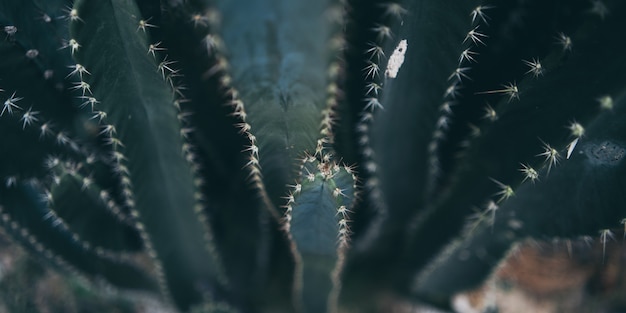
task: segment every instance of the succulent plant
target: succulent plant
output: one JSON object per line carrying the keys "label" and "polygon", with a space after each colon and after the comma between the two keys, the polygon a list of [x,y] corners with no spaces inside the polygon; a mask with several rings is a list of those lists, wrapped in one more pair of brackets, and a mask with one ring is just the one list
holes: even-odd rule
{"label": "succulent plant", "polygon": [[122,289],[153,293],[186,312],[386,312],[394,299],[423,302],[449,310],[452,295],[480,284],[518,242],[527,238],[544,239],[596,236],[606,243],[626,216],[625,202],[626,104],[626,42],[620,38],[626,4],[618,0],[533,1],[423,0],[386,1],[204,0],[0,0],[0,21],[5,37],[0,43],[1,132],[2,136],[0,203],[2,227],[28,250],[61,269]]}

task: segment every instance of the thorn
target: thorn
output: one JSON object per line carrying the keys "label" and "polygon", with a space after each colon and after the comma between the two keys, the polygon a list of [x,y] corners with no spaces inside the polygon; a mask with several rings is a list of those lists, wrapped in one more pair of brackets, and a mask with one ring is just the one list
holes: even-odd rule
{"label": "thorn", "polygon": [[61,131],[58,134],[57,132],[56,140],[57,138],[57,143],[61,145],[67,145],[71,143],[71,140],[65,132]]}
{"label": "thorn", "polygon": [[384,15],[387,16],[393,16],[401,19],[402,15],[406,15],[408,12],[408,10],[404,9],[400,4],[392,2],[388,3],[381,4],[381,6],[384,7]]}
{"label": "thorn", "polygon": [[511,83],[510,83],[503,85],[502,84],[503,89],[495,90],[481,92],[477,92],[474,94],[504,94],[508,95],[509,99],[508,100],[509,102],[514,99],[520,100],[519,99],[519,90],[515,82]]}
{"label": "thorn", "polygon": [[612,110],[614,106],[614,103],[612,97],[608,95],[604,95],[596,99],[597,102],[599,102],[601,110]]}
{"label": "thorn", "polygon": [[8,38],[16,34],[18,30],[16,26],[10,25],[6,26],[2,29],[6,32]]}
{"label": "thorn", "polygon": [[522,60],[523,63],[529,67],[529,70],[524,74],[531,74],[536,78],[543,74],[543,68],[541,64],[538,59],[534,58],[530,61],[524,60]]}
{"label": "thorn", "polygon": [[479,25],[478,27],[477,25],[474,29],[470,30],[463,41],[464,44],[469,38],[474,44],[476,44],[481,43],[479,44],[485,45],[481,38],[488,38],[488,36],[482,33],[478,32]]}
{"label": "thorn", "polygon": [[481,135],[481,131],[479,127],[475,125],[470,123],[468,126],[470,129],[470,137],[475,138],[479,137]]}
{"label": "thorn", "polygon": [[69,88],[72,90],[76,90],[81,89],[82,91],[82,97],[85,97],[86,92],[90,93],[88,94],[92,94],[92,93],[90,89],[90,85],[87,83],[83,81],[79,82],[75,82],[73,87]]}
{"label": "thorn", "polygon": [[168,61],[166,56],[162,62],[158,64],[158,70],[161,72],[163,79],[166,79],[165,69],[166,70],[170,73],[168,74],[170,74],[178,72],[169,66],[177,62],[175,61]]}
{"label": "thorn", "polygon": [[374,95],[377,96],[379,91],[383,88],[378,84],[374,82],[371,82],[366,85],[366,94],[368,95],[373,92]]}
{"label": "thorn", "polygon": [[387,38],[388,39],[392,39],[393,34],[390,27],[383,25],[379,24],[375,27],[371,29],[377,34],[377,39],[379,42],[382,41]]}
{"label": "thorn", "polygon": [[469,71],[472,68],[466,67],[462,67],[464,68],[459,67],[455,69],[455,70],[448,78],[448,80],[453,80],[451,79],[456,78],[456,80],[461,81],[463,77],[464,78],[470,80],[472,80],[467,75],[465,72]]}
{"label": "thorn", "polygon": [[443,115],[439,117],[436,123],[437,128],[440,129],[448,129],[450,124],[450,119],[448,116],[444,115]]}
{"label": "thorn", "polygon": [[376,108],[385,109],[379,101],[378,98],[374,97],[369,97],[364,99],[366,103],[364,110],[368,110],[369,109],[373,112]]}
{"label": "thorn", "polygon": [[89,119],[98,119],[98,122],[103,122],[101,121],[107,117],[107,113],[103,111],[96,111],[98,112],[94,112],[94,115]]}
{"label": "thorn", "polygon": [[52,18],[47,14],[42,12],[39,18],[37,19],[44,21],[42,22],[48,23],[52,22]]}
{"label": "thorn", "polygon": [[82,108],[88,105],[92,106],[91,107],[91,111],[93,112],[94,110],[94,106],[99,103],[100,103],[96,98],[89,96],[82,96],[79,98],[85,99],[85,100],[80,106],[80,108]]}
{"label": "thorn", "polygon": [[368,61],[369,64],[362,70],[365,72],[366,72],[365,78],[367,79],[368,78],[371,76],[372,79],[379,75],[380,68],[378,64],[374,63],[375,62]]}
{"label": "thorn", "polygon": [[453,111],[452,108],[456,103],[449,101],[445,101],[440,105],[439,110],[445,113],[446,114],[452,114]]}
{"label": "thorn", "polygon": [[369,43],[370,47],[370,48],[366,50],[366,54],[367,53],[370,55],[369,58],[371,60],[375,58],[376,58],[377,61],[380,61],[381,58],[385,56],[384,53],[383,48],[380,46],[374,43]]}
{"label": "thorn", "polygon": [[90,176],[83,178],[82,183],[81,190],[83,190],[83,191],[87,189],[91,186],[94,181],[92,177]]}
{"label": "thorn", "polygon": [[459,60],[459,65],[465,60],[469,62],[471,62],[475,63],[476,61],[473,55],[479,55],[479,53],[471,51],[468,47],[467,49],[466,49],[462,52],[460,57]]}
{"label": "thorn", "polygon": [[206,27],[208,26],[210,21],[209,20],[207,17],[197,13],[195,14],[193,14],[191,18],[191,22],[193,22],[195,28],[196,27],[201,26]]}
{"label": "thorn", "polygon": [[558,44],[562,46],[563,51],[571,51],[572,47],[572,41],[570,37],[561,32],[559,34],[558,32],[556,39]]}
{"label": "thorn", "polygon": [[341,196],[346,197],[347,197],[344,192],[346,190],[343,190],[337,187],[333,191],[333,196],[336,198],[341,195]]}
{"label": "thorn", "polygon": [[448,97],[452,99],[454,99],[459,96],[459,93],[460,87],[457,83],[453,83],[447,88],[444,94],[444,97]]}
{"label": "thorn", "polygon": [[611,230],[609,229],[604,229],[600,231],[600,239],[603,246],[603,264],[605,260],[606,248],[606,244],[609,238],[610,239],[614,239],[614,236]]}
{"label": "thorn", "polygon": [[30,49],[26,51],[25,56],[30,59],[34,59],[39,55],[39,51],[35,49]]}
{"label": "thorn", "polygon": [[492,6],[479,5],[469,14],[472,18],[472,23],[479,19],[483,21],[487,26],[488,24],[487,20],[488,18],[485,13],[484,10],[495,8]]}
{"label": "thorn", "polygon": [[298,183],[294,184],[296,185],[288,185],[288,187],[295,189],[293,190],[293,194],[297,194],[301,192],[302,188],[302,185]]}
{"label": "thorn", "polygon": [[110,125],[106,125],[102,126],[102,130],[97,134],[100,135],[105,134],[108,136],[112,137],[114,133],[115,135],[116,133],[116,128],[112,125],[108,124]]}
{"label": "thorn", "polygon": [[572,136],[578,138],[582,137],[584,135],[585,131],[584,127],[580,124],[574,120],[566,127],[569,129],[570,129],[571,133]]}
{"label": "thorn", "polygon": [[493,107],[488,104],[486,104],[486,106],[484,110],[485,114],[484,112],[483,118],[488,120],[492,122],[496,121],[498,118],[498,117],[497,113]]}
{"label": "thorn", "polygon": [[153,18],[151,17],[145,20],[142,19],[139,21],[137,31],[141,30],[145,33],[146,32],[146,28],[157,28],[157,26],[147,23]]}
{"label": "thorn", "polygon": [[62,49],[68,48],[69,47],[71,51],[71,54],[74,55],[74,53],[82,46],[74,39],[70,39],[69,41],[64,43],[61,48]]}
{"label": "thorn", "polygon": [[524,182],[529,179],[533,183],[538,180],[539,176],[538,172],[533,168],[530,166],[526,164],[521,163],[519,164],[523,167],[522,168],[518,170],[524,174],[524,179],[521,181]]}
{"label": "thorn", "polygon": [[87,71],[85,67],[80,64],[77,63],[77,64],[70,66],[67,67],[73,69],[65,78],[67,78],[73,75],[78,74],[80,79],[82,80],[83,78],[83,74],[87,74],[90,75],[92,74],[88,71]]}
{"label": "thorn", "polygon": [[211,34],[207,34],[202,40],[209,55],[211,55],[213,51],[217,49],[220,45],[218,38],[217,38]]}
{"label": "thorn", "polygon": [[548,168],[547,172],[549,173],[552,167],[556,165],[559,161],[560,156],[559,155],[558,151],[546,143],[541,140],[543,146],[542,146],[544,150],[542,153],[535,155],[538,156],[542,156],[546,159],[543,161],[548,163]]}
{"label": "thorn", "polygon": [[491,212],[491,225],[492,231],[495,224],[495,218],[496,213],[499,208],[499,207],[494,201],[490,200],[489,200],[485,209],[485,213],[487,213]]}
{"label": "thorn", "polygon": [[156,55],[155,52],[158,51],[164,51],[168,49],[161,47],[158,46],[163,42],[156,42],[158,43],[151,44],[149,45],[148,50],[148,54],[152,54],[156,59]]}
{"label": "thorn", "polygon": [[84,22],[79,16],[77,10],[68,6],[63,10],[68,14],[64,16],[62,16],[60,17],[70,21],[77,21]]}
{"label": "thorn", "polygon": [[247,148],[243,150],[242,151],[242,152],[249,151],[251,152],[251,155],[255,156],[257,159],[259,156],[259,150],[258,146],[253,144],[254,145],[247,146]]}
{"label": "thorn", "polygon": [[491,178],[489,179],[491,180],[499,186],[500,190],[500,191],[493,195],[499,196],[501,197],[497,200],[497,204],[509,198],[514,195],[514,192],[512,188],[508,185],[506,185],[495,179]]}
{"label": "thorn", "polygon": [[53,135],[52,126],[50,123],[46,122],[40,126],[40,136],[38,137],[43,138],[44,136]]}
{"label": "thorn", "polygon": [[13,114],[13,110],[16,109],[21,110],[22,108],[15,103],[23,99],[22,97],[15,97],[16,93],[14,91],[10,98],[4,101],[3,108],[1,112],[0,111],[0,116],[1,116],[6,112],[8,112],[9,116]]}
{"label": "thorn", "polygon": [[23,122],[23,128],[24,130],[26,126],[29,126],[34,122],[38,121],[38,118],[35,116],[40,113],[37,111],[32,111],[32,107],[31,107],[23,114],[20,120],[24,121]]}
{"label": "thorn", "polygon": [[112,136],[108,136],[110,137],[105,138],[105,143],[106,145],[110,145],[115,149],[117,149],[118,146],[124,147],[120,139],[117,138]]}

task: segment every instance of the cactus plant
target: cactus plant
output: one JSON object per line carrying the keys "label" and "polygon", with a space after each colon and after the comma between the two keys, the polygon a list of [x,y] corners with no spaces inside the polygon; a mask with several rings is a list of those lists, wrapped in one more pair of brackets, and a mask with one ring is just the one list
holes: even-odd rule
{"label": "cactus plant", "polygon": [[0,0],[0,19],[5,37],[0,43],[1,131],[2,135],[0,203],[2,227],[18,242],[39,257],[64,270],[126,290],[139,290],[157,295],[183,312],[385,312],[389,296],[450,309],[451,296],[481,283],[515,244],[527,238],[543,239],[597,236],[605,243],[626,215],[623,196],[626,146],[625,111],[626,62],[622,56],[625,4],[618,0],[535,1],[335,0],[317,1],[283,0]]}

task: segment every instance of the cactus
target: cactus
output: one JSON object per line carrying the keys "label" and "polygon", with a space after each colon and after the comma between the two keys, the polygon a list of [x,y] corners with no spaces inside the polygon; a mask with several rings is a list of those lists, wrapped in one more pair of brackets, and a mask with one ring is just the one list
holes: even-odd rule
{"label": "cactus", "polygon": [[605,244],[626,218],[624,207],[626,132],[621,116],[626,113],[626,62],[621,54],[626,47],[618,32],[625,26],[624,5],[620,0],[533,1],[337,0],[315,1],[285,0],[0,0],[0,21],[5,37],[0,42],[0,124],[3,151],[0,155],[0,225],[34,255],[61,270],[118,288],[152,293],[184,312],[385,312],[389,297],[424,303],[450,310],[452,296],[482,283],[517,243],[529,238],[538,239],[596,237]]}

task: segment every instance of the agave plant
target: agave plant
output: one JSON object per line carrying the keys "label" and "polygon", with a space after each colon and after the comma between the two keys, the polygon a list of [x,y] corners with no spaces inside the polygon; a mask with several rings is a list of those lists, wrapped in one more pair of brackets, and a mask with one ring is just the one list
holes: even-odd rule
{"label": "agave plant", "polygon": [[626,44],[620,35],[626,21],[624,1],[497,1],[467,0],[339,1],[259,0],[1,0],[0,19],[5,34],[0,44],[1,129],[2,135],[0,205],[2,226],[29,251],[64,271],[121,289],[152,293],[185,312],[387,312],[394,299],[427,303],[449,310],[454,294],[478,286],[518,242],[527,238],[546,239],[593,236],[605,243],[626,215],[624,192],[626,185],[626,103]]}

